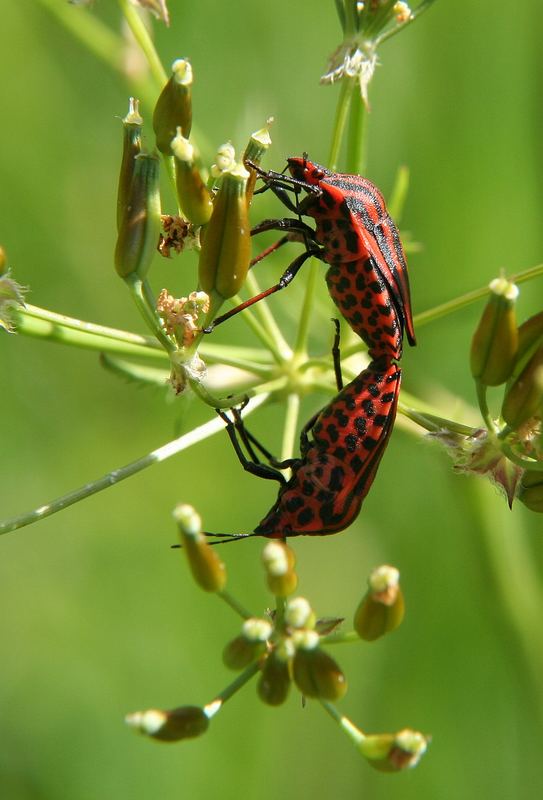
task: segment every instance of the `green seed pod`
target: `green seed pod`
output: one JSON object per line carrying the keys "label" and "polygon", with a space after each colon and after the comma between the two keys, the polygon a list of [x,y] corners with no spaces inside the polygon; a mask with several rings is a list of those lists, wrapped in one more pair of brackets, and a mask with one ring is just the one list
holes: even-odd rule
{"label": "green seed pod", "polygon": [[377,734],[364,736],[360,741],[358,746],[361,753],[376,770],[384,772],[395,772],[414,767],[427,750],[428,740],[423,734],[409,729],[405,729],[395,734]]}
{"label": "green seed pod", "polygon": [[529,356],[530,351],[536,348],[538,345],[543,344],[543,311],[531,317],[520,325],[518,329],[518,348],[516,364],[518,366],[526,356]]}
{"label": "green seed pod", "polygon": [[347,682],[345,676],[335,661],[318,646],[319,636],[313,631],[304,631],[302,635],[297,636],[295,640],[296,652],[293,661],[293,675],[295,683],[305,696],[334,701],[343,697],[347,689]]}
{"label": "green seed pod", "polygon": [[533,353],[525,367],[506,389],[501,412],[503,418],[512,429],[517,430],[528,420],[542,411],[543,407],[543,344]]}
{"label": "green seed pod", "polygon": [[192,86],[193,78],[191,64],[186,59],[178,59],[172,63],[172,74],[162,91],[155,106],[153,117],[153,126],[156,138],[156,145],[159,151],[165,155],[172,155],[171,144],[179,126],[184,137],[188,138],[191,129],[192,119]]}
{"label": "green seed pod", "polygon": [[526,507],[532,511],[539,513],[543,513],[543,472],[535,470],[526,470],[523,474],[520,483],[518,498]]}
{"label": "green seed pod", "polygon": [[281,542],[270,541],[265,547],[262,554],[262,560],[265,568],[268,586],[271,592],[277,597],[286,597],[294,592],[297,586],[298,581],[296,573],[293,568],[295,564],[295,556],[293,550],[287,545]]}
{"label": "green seed pod", "polygon": [[190,505],[180,505],[175,508],[173,515],[179,530],[182,547],[187,557],[192,574],[195,580],[202,589],[209,592],[221,592],[226,584],[226,569],[224,564],[209,544],[201,529],[201,521],[199,516]]}
{"label": "green seed pod", "polygon": [[119,275],[124,278],[135,275],[143,279],[148,271],[159,241],[160,229],[160,215],[161,211],[159,185],[159,162],[157,157],[149,154],[140,154],[135,159],[134,174],[126,200],[126,209],[119,229],[115,253],[115,266]]}
{"label": "green seed pod", "polygon": [[176,187],[179,204],[187,220],[195,225],[205,225],[209,220],[213,210],[213,204],[210,193],[194,160],[194,149],[188,140],[182,136],[181,130],[179,127],[177,133],[171,143],[171,147],[175,160]]}
{"label": "green seed pod", "polygon": [[294,648],[291,641],[287,639],[282,641],[270,654],[263,664],[257,687],[257,691],[261,700],[269,705],[275,706],[283,704],[287,698],[291,684],[291,667]]}
{"label": "green seed pod", "polygon": [[151,709],[141,712],[134,712],[125,718],[126,723],[141,733],[161,741],[170,742],[197,737],[205,733],[209,725],[209,719],[202,708],[195,706],[184,706],[172,710],[166,711],[155,709]]}
{"label": "green seed pod", "polygon": [[123,148],[119,178],[117,202],[117,230],[119,230],[129,202],[130,189],[135,169],[136,157],[141,151],[141,140],[143,120],[139,113],[139,100],[131,97],[129,101],[129,110],[123,121]]}
{"label": "green seed pod", "polygon": [[217,295],[224,300],[236,294],[244,283],[249,267],[251,246],[250,231],[245,194],[248,172],[241,164],[237,164],[231,171],[224,174],[214,204],[212,216],[204,231],[199,263],[199,278],[200,288],[212,297]]}
{"label": "green seed pod", "polygon": [[[264,126],[263,128],[253,133],[245,150],[242,160],[244,164],[249,161],[258,166],[261,162],[262,158],[271,144],[271,139],[268,127]],[[246,192],[247,204],[251,202],[257,177],[257,173],[249,167],[250,174],[247,185]],[[274,120],[270,118],[267,124],[269,124]]]}
{"label": "green seed pod", "polygon": [[240,670],[244,668],[254,661],[266,652],[266,644],[273,631],[273,627],[269,621],[257,618],[252,618],[245,621],[243,625],[242,633],[227,644],[223,651],[223,662],[229,669]]}
{"label": "green seed pod", "polygon": [[470,363],[472,376],[483,384],[489,386],[496,386],[505,382],[511,374],[514,366],[518,345],[518,331],[516,323],[515,304],[519,291],[515,284],[511,283],[504,278],[492,280],[489,287],[491,293],[472,341]]}
{"label": "green seed pod", "polygon": [[403,620],[405,608],[403,595],[399,585],[399,572],[393,567],[384,565],[378,568],[371,573],[369,580],[369,589],[357,609],[354,616],[354,627],[359,636],[366,641],[373,641],[385,634],[397,628]]}
{"label": "green seed pod", "polygon": [[7,271],[7,256],[4,248],[0,244],[0,276],[4,275]]}

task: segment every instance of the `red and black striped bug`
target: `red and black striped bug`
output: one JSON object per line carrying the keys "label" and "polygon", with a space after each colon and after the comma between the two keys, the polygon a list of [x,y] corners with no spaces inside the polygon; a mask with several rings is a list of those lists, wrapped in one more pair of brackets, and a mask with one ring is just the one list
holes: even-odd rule
{"label": "red and black striped bug", "polygon": [[[331,296],[343,316],[352,328],[367,344],[371,357],[401,358],[404,329],[410,344],[415,345],[415,338],[406,260],[397,228],[388,213],[382,194],[368,179],[359,176],[332,172],[312,162],[305,156],[286,159],[291,176],[271,171],[265,172],[251,164],[266,184],[297,217],[265,221],[252,230],[253,235],[266,230],[279,230],[286,233],[276,247],[294,238],[306,242],[306,251],[291,263],[277,284],[216,319],[208,331],[240,311],[288,285],[308,258],[314,256],[330,264],[326,279]],[[303,215],[312,217],[316,224],[314,230],[300,219]],[[307,193],[300,202],[292,202],[288,192],[294,192],[296,199],[303,190]]]}
{"label": "red and black striped bug", "polygon": [[[233,419],[218,409],[243,468],[260,477],[277,480],[280,486],[276,502],[251,534],[207,534],[213,536],[226,536],[228,541],[257,535],[269,538],[285,538],[301,535],[326,535],[342,531],[356,518],[372,484],[393,427],[401,379],[401,370],[392,360],[376,359],[305,425],[300,435],[300,457],[277,463],[245,428],[239,410],[232,409]],[[291,468],[291,476],[287,481],[279,469]],[[265,456],[269,464],[262,463],[255,451],[255,447]],[[339,326],[338,321],[334,352],[338,354]],[[339,366],[335,373],[340,375]]]}

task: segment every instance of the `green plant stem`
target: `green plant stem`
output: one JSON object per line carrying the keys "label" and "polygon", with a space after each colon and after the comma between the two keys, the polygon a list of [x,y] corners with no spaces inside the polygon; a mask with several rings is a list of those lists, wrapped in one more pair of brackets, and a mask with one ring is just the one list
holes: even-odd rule
{"label": "green plant stem", "polygon": [[[92,323],[82,323],[80,328],[27,314],[25,309],[16,309],[13,314],[17,333],[76,347],[114,354],[147,359],[167,359],[166,354],[156,341],[122,331],[116,331],[104,328],[104,334],[83,327]],[[97,329],[103,326],[93,326]],[[126,333],[126,340],[122,337]],[[115,335],[109,335],[112,331]]]}
{"label": "green plant stem", "polygon": [[344,632],[332,633],[326,636],[321,637],[320,642],[325,645],[331,645],[355,642],[362,642],[360,637],[353,629],[352,631]]}
{"label": "green plant stem", "polygon": [[473,435],[475,431],[472,427],[464,425],[453,420],[447,419],[427,412],[412,408],[400,401],[398,405],[399,412],[409,419],[430,432],[437,432],[443,430],[447,430],[468,437]]}
{"label": "green plant stem", "polygon": [[[261,325],[267,336],[268,340],[274,343],[274,351],[281,362],[292,358],[292,352],[273,316],[269,309],[268,303],[264,300],[255,305],[254,310],[259,319]],[[246,279],[246,284],[252,296],[260,294],[261,290],[259,285],[253,272],[249,272]]]}
{"label": "green plant stem", "polygon": [[323,708],[340,727],[356,747],[366,738],[363,732],[358,729],[352,722],[333,705],[329,702],[321,699],[320,703]]}
{"label": "green plant stem", "polygon": [[[58,512],[90,496],[110,487],[155,464],[166,460],[174,455],[187,449],[195,444],[208,438],[218,432],[224,430],[224,423],[219,418],[215,418],[144,456],[124,466],[109,472],[100,478],[43,505],[31,511],[0,522],[0,535],[12,532]],[[245,417],[261,405],[267,400],[267,395],[263,394],[249,402],[244,411]]]}
{"label": "green plant stem", "polygon": [[229,395],[223,398],[219,398],[215,396],[197,379],[192,379],[188,376],[191,387],[195,394],[199,396],[201,400],[212,408],[217,409],[228,409],[240,405],[245,405],[248,399],[253,398],[257,395],[265,394],[266,397],[285,388],[287,380],[286,376],[282,376],[273,380],[268,383],[249,388],[245,392],[235,395]]}
{"label": "green plant stem", "polygon": [[[486,297],[488,293],[488,285],[462,295],[452,300],[439,305],[418,314],[414,316],[414,324],[418,328],[437,319],[441,318],[475,302]],[[543,275],[543,264],[540,264],[520,272],[510,277],[511,282],[518,283],[526,282]]]}
{"label": "green plant stem", "polygon": [[359,91],[353,91],[349,111],[349,121],[347,137],[346,172],[352,174],[364,174],[366,167],[366,106]]}
{"label": "green plant stem", "polygon": [[486,553],[485,561],[489,564],[506,617],[518,641],[534,686],[540,717],[543,722],[543,686],[541,666],[543,662],[543,634],[541,626],[541,609],[543,605],[543,592],[537,569],[537,562],[530,550],[528,534],[521,528],[521,515],[511,515],[510,510],[495,501],[494,488],[484,481],[474,480],[468,483],[474,513],[479,522],[478,527],[482,535]]}
{"label": "green plant stem", "polygon": [[260,669],[260,663],[257,661],[244,670],[237,678],[218,694],[214,700],[204,706],[204,712],[210,720],[221,709],[225,702],[241,689]]}
{"label": "green plant stem", "polygon": [[244,619],[250,619],[253,615],[248,611],[239,603],[235,597],[225,590],[220,591],[216,594],[231,608],[240,616]]}
{"label": "green plant stem", "polygon": [[169,354],[175,353],[177,347],[176,343],[165,333],[155,305],[147,281],[142,281],[138,276],[129,276],[125,280],[134,301],[144,320],[150,329]]}
{"label": "green plant stem", "polygon": [[294,452],[295,443],[297,438],[296,433],[300,408],[300,396],[295,393],[290,393],[287,399],[287,403],[281,450],[281,460],[285,460],[291,458]]}
{"label": "green plant stem", "polygon": [[118,0],[120,8],[137,42],[141,48],[149,65],[157,89],[160,91],[168,79],[149,32],[140,14],[135,6],[128,0]]}
{"label": "green plant stem", "polygon": [[518,454],[512,449],[510,445],[503,441],[500,446],[502,451],[507,458],[521,468],[530,470],[543,472],[543,461],[522,456]]}
{"label": "green plant stem", "polygon": [[475,380],[476,391],[479,408],[487,429],[492,433],[496,434],[498,429],[492,418],[488,407],[487,396],[487,387],[479,380]]}
{"label": "green plant stem", "polygon": [[337,170],[340,150],[353,93],[357,85],[356,78],[343,77],[341,81],[340,93],[338,99],[330,149],[328,161],[328,167],[333,171]]}
{"label": "green plant stem", "polygon": [[306,355],[307,350],[307,343],[310,324],[314,315],[314,296],[317,279],[317,266],[314,259],[310,259],[310,264],[309,264],[303,304],[300,316],[294,348],[294,359],[299,358]]}

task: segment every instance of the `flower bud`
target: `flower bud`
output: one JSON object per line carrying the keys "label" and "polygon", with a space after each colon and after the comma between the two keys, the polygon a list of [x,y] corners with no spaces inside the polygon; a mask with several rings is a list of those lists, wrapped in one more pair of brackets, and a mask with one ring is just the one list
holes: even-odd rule
{"label": "flower bud", "polygon": [[235,150],[233,146],[230,142],[226,142],[218,148],[215,162],[212,166],[210,171],[213,178],[219,178],[226,172],[231,171],[235,165]]}
{"label": "flower bud", "polygon": [[261,656],[266,650],[267,641],[272,634],[273,628],[270,622],[266,620],[257,618],[251,618],[244,622],[241,635],[229,642],[224,649],[223,654],[223,662],[229,668],[235,670],[241,670]]}
{"label": "flower bud", "polygon": [[160,228],[159,162],[157,157],[149,154],[140,154],[135,159],[134,174],[126,200],[126,208],[119,229],[115,252],[115,264],[118,274],[124,278],[136,275],[140,278],[144,278],[148,271],[159,241]]}
{"label": "flower bud", "polygon": [[277,645],[264,662],[257,686],[258,694],[261,700],[269,705],[276,706],[282,704],[287,698],[291,684],[291,665],[295,647],[289,639],[285,639]]}
{"label": "flower bud", "polygon": [[241,164],[237,164],[231,171],[224,174],[214,204],[212,216],[204,231],[199,263],[199,278],[200,288],[212,297],[223,299],[230,298],[238,292],[246,277],[249,266],[251,245],[249,224],[245,194],[248,172]]}
{"label": "flower bud", "polygon": [[305,631],[295,638],[296,651],[293,662],[293,675],[295,683],[305,696],[334,701],[343,697],[347,689],[346,678],[335,661],[319,647],[319,636],[313,631]]}
{"label": "flower bud", "polygon": [[130,189],[135,169],[136,157],[141,153],[141,140],[143,120],[139,112],[139,100],[131,97],[129,101],[129,110],[123,121],[123,148],[118,186],[117,207],[117,230],[119,230],[129,202]]}
{"label": "flower bud", "polygon": [[387,772],[394,772],[413,767],[417,764],[426,751],[429,739],[419,732],[407,728],[395,734],[368,735],[361,739],[358,746],[360,751],[373,767],[380,771]]}
{"label": "flower bud", "polygon": [[186,554],[193,577],[201,588],[209,592],[221,592],[226,583],[226,569],[224,564],[209,544],[201,529],[201,521],[199,516],[190,505],[178,505],[174,510],[173,515],[179,530],[182,547]]}
{"label": "flower bud", "polygon": [[193,77],[191,64],[186,59],[178,59],[172,63],[172,74],[162,91],[155,106],[153,117],[153,126],[156,138],[156,145],[159,151],[165,155],[172,155],[171,144],[179,126],[184,137],[188,138],[191,129],[192,119],[192,85]]}
{"label": "flower bud", "polygon": [[393,567],[385,565],[374,569],[368,580],[369,589],[355,612],[354,621],[354,627],[359,636],[366,641],[372,641],[397,628],[400,624],[404,615],[404,599],[399,583],[399,571]]}
{"label": "flower bud", "polygon": [[518,495],[518,499],[529,509],[535,512],[543,513],[543,472],[535,470],[526,470],[522,476]]}
{"label": "flower bud", "polygon": [[277,597],[285,597],[293,593],[297,586],[297,576],[294,570],[295,560],[295,556],[293,551],[288,545],[281,542],[271,541],[265,546],[262,554],[262,558],[266,573],[268,586],[271,592]]}
{"label": "flower bud", "polygon": [[194,161],[194,149],[188,140],[182,136],[181,129],[178,127],[177,134],[171,142],[171,147],[175,160],[175,170],[177,194],[180,207],[188,220],[195,225],[203,225],[207,223],[212,214],[213,206],[211,195],[203,180],[199,170]]}
{"label": "flower bud", "polygon": [[503,418],[510,427],[517,430],[528,420],[543,410],[543,344],[535,350],[526,365],[506,389],[501,412]]}
{"label": "flower bud", "polygon": [[[269,132],[268,126],[273,121],[273,117],[267,120],[267,125],[252,134],[243,156],[242,160],[244,164],[248,161],[259,166],[263,156],[271,144],[271,138]],[[253,194],[257,176],[255,169],[249,168],[249,177],[246,190],[247,203],[250,204]]]}
{"label": "flower bud", "polygon": [[315,614],[308,601],[302,597],[297,597],[290,600],[286,606],[284,616],[285,624],[291,628],[300,629],[313,629],[315,625],[316,619]]}
{"label": "flower bud", "polygon": [[470,363],[472,376],[483,384],[489,386],[496,386],[505,382],[511,374],[514,366],[518,345],[518,334],[515,311],[515,302],[519,293],[518,287],[504,278],[497,278],[489,284],[490,296],[472,341]]}
{"label": "flower bud", "polygon": [[209,726],[209,719],[202,708],[195,706],[184,706],[168,711],[153,709],[135,712],[126,716],[125,721],[129,726],[134,728],[139,732],[161,741],[172,742],[196,737],[204,734]]}

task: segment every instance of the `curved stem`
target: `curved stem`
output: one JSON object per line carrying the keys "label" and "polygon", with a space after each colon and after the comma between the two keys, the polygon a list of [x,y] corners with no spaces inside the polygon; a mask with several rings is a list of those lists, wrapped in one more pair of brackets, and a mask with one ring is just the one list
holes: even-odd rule
{"label": "curved stem", "polygon": [[479,380],[475,380],[476,390],[479,408],[487,429],[492,433],[497,434],[498,429],[490,414],[487,401],[487,387]]}
{"label": "curved stem", "polygon": [[[418,327],[445,316],[477,301],[487,296],[488,292],[488,285],[467,293],[414,316],[414,324]],[[511,276],[510,281],[516,283],[521,283],[526,282],[543,275],[543,263],[525,270]]]}
{"label": "curved stem", "polygon": [[165,333],[153,299],[151,299],[149,286],[147,281],[143,281],[136,276],[128,276],[125,281],[131,292],[132,297],[142,316],[149,328],[170,355],[178,349],[175,342]]}
{"label": "curved stem", "polygon": [[128,0],[118,0],[120,8],[135,38],[142,50],[148,63],[157,88],[159,92],[167,81],[167,76],[161,61],[155,48],[149,32],[140,14],[134,5]]}
{"label": "curved stem", "polygon": [[256,661],[245,670],[230,684],[218,694],[214,700],[204,706],[204,714],[210,719],[221,709],[225,702],[229,699],[247,683],[260,669],[260,662]]}
{"label": "curved stem", "polygon": [[[217,417],[144,456],[124,466],[109,472],[100,478],[62,496],[33,510],[4,521],[0,523],[0,535],[14,531],[52,515],[90,496],[110,487],[155,464],[163,461],[224,429],[224,423]],[[262,395],[249,402],[244,412],[244,416],[250,414],[266,401],[268,395]]]}
{"label": "curved stem", "polygon": [[336,113],[328,161],[328,167],[333,171],[337,170],[340,150],[348,115],[352,97],[357,81],[353,78],[344,77],[341,82],[340,92],[336,109]]}

